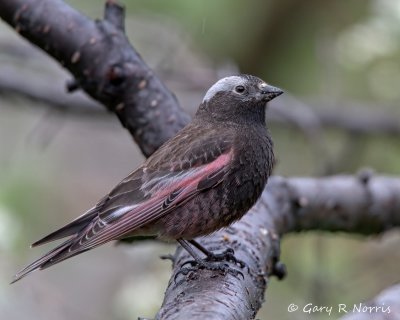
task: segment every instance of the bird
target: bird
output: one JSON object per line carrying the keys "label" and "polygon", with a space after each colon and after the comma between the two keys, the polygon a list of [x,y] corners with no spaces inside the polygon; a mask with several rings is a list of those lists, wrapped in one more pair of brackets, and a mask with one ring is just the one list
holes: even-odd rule
{"label": "bird", "polygon": [[[256,76],[241,74],[222,78],[209,88],[191,122],[158,149],[140,166],[118,184],[92,208],[68,224],[37,241],[30,246],[34,247],[63,238],[68,238],[50,251],[14,275],[12,284],[34,271],[45,269],[67,259],[113,240],[119,240],[127,238],[152,237],[167,241],[176,240],[200,265],[206,265],[205,258],[201,258],[198,251],[206,255],[209,261],[216,261],[218,257],[196,241],[196,237],[207,235],[227,226],[240,219],[255,203],[260,196],[272,171],[274,163],[273,143],[266,124],[265,112],[267,103],[284,92],[280,89],[268,84]],[[224,255],[232,257],[233,249],[227,249]]]}

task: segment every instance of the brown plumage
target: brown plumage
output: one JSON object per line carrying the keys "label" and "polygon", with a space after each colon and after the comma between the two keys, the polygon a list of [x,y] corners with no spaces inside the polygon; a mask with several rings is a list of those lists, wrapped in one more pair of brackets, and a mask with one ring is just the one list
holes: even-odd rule
{"label": "brown plumage", "polygon": [[271,173],[274,161],[272,142],[266,127],[265,118],[265,104],[283,92],[281,90],[268,85],[257,77],[245,75],[223,78],[212,86],[206,94],[192,122],[156,151],[145,163],[123,180],[93,208],[67,225],[31,245],[35,246],[66,237],[70,238],[19,272],[14,278],[15,282],[34,270],[46,268],[66,259],[110,241],[135,236],[154,236],[164,239],[191,240],[195,237],[208,234],[228,225],[242,217],[258,199]]}

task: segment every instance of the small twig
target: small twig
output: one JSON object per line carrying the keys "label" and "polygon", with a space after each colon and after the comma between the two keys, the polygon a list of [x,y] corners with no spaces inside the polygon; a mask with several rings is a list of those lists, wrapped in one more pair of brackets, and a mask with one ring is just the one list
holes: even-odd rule
{"label": "small twig", "polygon": [[125,33],[125,8],[120,4],[113,0],[107,0],[106,3],[104,15],[104,19],[111,23],[112,24],[121,31]]}

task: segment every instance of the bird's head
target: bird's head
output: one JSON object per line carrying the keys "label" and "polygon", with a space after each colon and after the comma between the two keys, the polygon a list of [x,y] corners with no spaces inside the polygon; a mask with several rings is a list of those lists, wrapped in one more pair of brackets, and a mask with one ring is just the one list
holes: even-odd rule
{"label": "bird's head", "polygon": [[208,113],[213,117],[221,120],[225,119],[230,120],[249,118],[256,118],[261,116],[264,120],[264,111],[267,102],[284,93],[281,89],[269,85],[259,78],[251,75],[239,75],[226,77],[216,82],[206,93],[199,109],[199,113]]}

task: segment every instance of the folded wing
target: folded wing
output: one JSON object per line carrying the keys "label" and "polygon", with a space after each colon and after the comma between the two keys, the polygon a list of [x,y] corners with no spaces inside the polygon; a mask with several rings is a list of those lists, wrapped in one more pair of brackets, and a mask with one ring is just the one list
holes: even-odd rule
{"label": "folded wing", "polygon": [[142,166],[127,177],[92,209],[69,224],[34,243],[35,246],[71,235],[71,238],[25,268],[16,275],[13,282],[17,281],[31,272],[38,269],[43,269],[83,252],[115,239],[120,239],[128,235],[167,214],[176,207],[188,201],[201,192],[214,187],[222,181],[228,170],[228,165],[233,153],[229,150],[206,164],[178,171],[152,171],[147,166]]}

